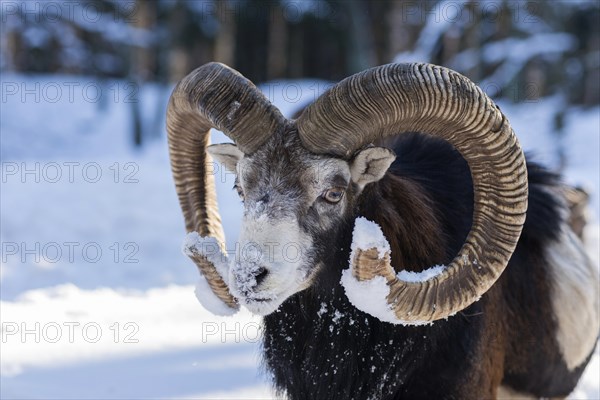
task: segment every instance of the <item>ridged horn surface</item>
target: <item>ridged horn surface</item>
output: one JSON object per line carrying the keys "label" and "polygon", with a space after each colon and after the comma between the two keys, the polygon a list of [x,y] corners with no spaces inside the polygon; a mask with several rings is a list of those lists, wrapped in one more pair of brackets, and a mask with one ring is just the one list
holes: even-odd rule
{"label": "ridged horn surface", "polygon": [[399,320],[412,322],[437,320],[451,315],[475,302],[493,285],[505,268],[516,246],[525,218],[528,190],[526,166],[524,156],[509,122],[494,103],[474,84],[465,77],[449,69],[428,64],[391,64],[367,70],[347,78],[332,88],[306,109],[297,122],[299,132],[304,145],[313,152],[331,154],[348,159],[359,149],[376,140],[407,132],[422,132],[445,139],[459,151],[470,167],[474,188],[474,202],[473,225],[459,253],[440,275],[423,282],[405,282],[398,279],[388,261],[384,273],[379,262],[359,262],[370,257],[358,255],[353,261],[354,275],[359,279],[368,279],[374,276],[372,269],[377,269],[376,275],[386,276],[390,290],[387,300]]}
{"label": "ridged horn surface", "polygon": [[[286,122],[283,116],[253,84],[236,71],[220,63],[210,63],[197,68],[178,83],[170,98],[167,111],[167,126],[170,158],[176,189],[188,232],[196,231],[203,237],[215,237],[223,248],[225,240],[217,205],[213,170],[206,148],[209,143],[209,132],[212,127],[220,130],[234,141],[240,150],[247,154],[252,153]],[[192,259],[206,278],[213,292],[230,307],[237,308],[237,300],[231,295],[227,286],[213,265],[202,255],[193,255]],[[207,172],[207,165],[211,170]]]}

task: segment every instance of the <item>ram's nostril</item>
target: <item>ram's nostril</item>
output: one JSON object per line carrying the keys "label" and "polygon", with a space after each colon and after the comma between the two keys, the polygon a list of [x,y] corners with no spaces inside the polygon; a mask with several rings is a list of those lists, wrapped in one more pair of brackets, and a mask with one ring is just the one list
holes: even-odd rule
{"label": "ram's nostril", "polygon": [[261,267],[258,272],[255,276],[256,284],[258,286],[262,283],[268,274],[267,268]]}

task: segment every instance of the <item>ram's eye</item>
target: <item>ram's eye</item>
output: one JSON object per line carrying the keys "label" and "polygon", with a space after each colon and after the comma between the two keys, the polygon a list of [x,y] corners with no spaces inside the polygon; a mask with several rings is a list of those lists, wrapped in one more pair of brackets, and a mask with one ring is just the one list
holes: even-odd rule
{"label": "ram's eye", "polygon": [[331,188],[324,192],[322,196],[325,200],[331,203],[338,203],[343,197],[344,193],[344,189],[340,187],[333,187],[335,188]]}

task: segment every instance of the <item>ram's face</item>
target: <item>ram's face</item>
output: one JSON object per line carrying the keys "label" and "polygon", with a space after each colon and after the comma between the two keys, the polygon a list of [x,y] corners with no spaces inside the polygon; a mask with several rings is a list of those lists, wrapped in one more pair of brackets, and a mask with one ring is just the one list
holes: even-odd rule
{"label": "ram's face", "polygon": [[[312,154],[302,147],[296,135],[291,134],[281,138],[275,138],[253,154],[244,156],[233,144],[214,145],[209,147],[210,154],[228,169],[236,172],[236,189],[244,204],[244,213],[235,258],[231,264],[229,282],[231,291],[252,311],[263,315],[272,312],[291,295],[310,286],[327,252],[331,252],[343,221],[352,214],[355,200],[366,183],[364,173],[356,174],[357,163],[331,157]],[[369,153],[384,155],[385,163],[379,163],[381,171],[370,182],[381,177],[393,159],[391,152],[381,148],[370,148]],[[359,168],[363,171],[369,165],[362,163]]]}

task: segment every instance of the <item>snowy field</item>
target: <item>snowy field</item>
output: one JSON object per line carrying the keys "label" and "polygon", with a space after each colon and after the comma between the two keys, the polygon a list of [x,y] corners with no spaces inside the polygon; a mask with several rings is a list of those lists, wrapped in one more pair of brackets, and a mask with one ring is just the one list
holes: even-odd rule
{"label": "snowy field", "polygon": [[[216,318],[201,307],[194,297],[195,267],[180,251],[184,227],[169,168],[163,117],[169,90],[151,85],[140,90],[124,81],[105,82],[69,77],[30,77],[3,75],[0,119],[2,174],[1,192],[1,331],[0,394],[2,399],[143,399],[154,398],[209,399],[273,399],[266,376],[261,372],[259,356],[260,319],[243,312],[232,318]],[[555,111],[563,107],[559,97],[517,106],[500,102],[526,150],[534,150],[538,160],[557,167],[559,150],[565,148],[567,181],[585,186],[592,195],[592,223],[586,233],[591,254],[598,263],[600,109],[571,109],[566,115],[563,135],[551,133]],[[281,82],[263,87],[268,95],[288,115],[327,86],[323,82]],[[220,206],[229,245],[236,241],[241,211],[239,201],[232,191],[232,175],[216,173]],[[139,96],[141,112],[149,134],[156,136],[140,151],[130,147],[130,101]],[[599,378],[599,357],[596,353],[572,399],[600,399]],[[225,142],[227,138],[215,132],[213,142]]]}

